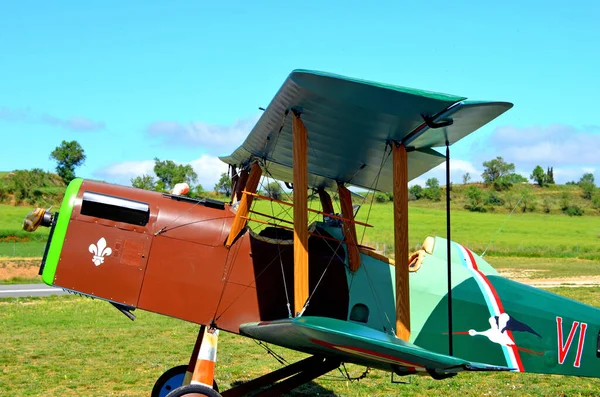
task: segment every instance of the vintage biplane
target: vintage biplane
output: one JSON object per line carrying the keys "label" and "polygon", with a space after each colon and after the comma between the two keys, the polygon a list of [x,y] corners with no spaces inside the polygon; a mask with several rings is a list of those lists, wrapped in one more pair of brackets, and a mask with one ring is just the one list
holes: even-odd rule
{"label": "vintage biplane", "polygon": [[[40,225],[52,228],[40,270],[44,283],[109,302],[129,317],[138,308],[202,325],[189,364],[172,368],[158,379],[151,396],[238,396],[259,391],[260,395],[279,395],[349,362],[401,375],[420,374],[443,380],[462,371],[513,371],[600,377],[600,310],[502,277],[484,259],[448,237],[428,237],[419,251],[410,255],[408,239],[408,181],[450,159],[449,146],[513,107],[507,102],[473,102],[466,98],[359,80],[320,72],[297,70],[290,74],[242,145],[222,161],[230,165],[233,193],[229,203],[142,190],[76,178],[68,186],[62,206],[55,214],[39,209],[27,216],[24,227],[32,232]],[[218,394],[213,380],[219,329],[310,354],[307,358]],[[350,187],[394,193],[394,261],[362,245],[356,229],[370,226],[356,220]],[[262,176],[287,183],[294,200],[280,201],[260,194],[258,187]],[[294,216],[260,212],[253,205],[259,200],[268,200]],[[308,208],[309,195],[319,196],[320,209]]]}

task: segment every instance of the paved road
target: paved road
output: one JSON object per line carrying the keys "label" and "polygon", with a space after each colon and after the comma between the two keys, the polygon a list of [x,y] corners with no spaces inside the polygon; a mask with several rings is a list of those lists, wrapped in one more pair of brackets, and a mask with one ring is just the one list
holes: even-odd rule
{"label": "paved road", "polygon": [[0,298],[11,297],[27,297],[31,296],[36,297],[41,297],[53,295],[63,295],[68,293],[61,289],[48,286],[44,284],[14,284],[12,285],[0,285]]}

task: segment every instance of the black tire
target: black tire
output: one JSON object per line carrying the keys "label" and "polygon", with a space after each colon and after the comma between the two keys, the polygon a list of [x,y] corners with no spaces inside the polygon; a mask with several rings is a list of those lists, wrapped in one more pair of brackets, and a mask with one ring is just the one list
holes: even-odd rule
{"label": "black tire", "polygon": [[[187,369],[187,365],[180,365],[169,369],[160,376],[155,383],[151,393],[151,397],[165,397],[172,391],[182,386],[183,382]],[[213,381],[213,389],[217,391],[219,390],[216,381]]]}
{"label": "black tire", "polygon": [[185,396],[198,395],[208,397],[223,397],[218,392],[211,388],[204,385],[198,384],[189,384],[191,385],[182,386],[170,392],[166,397],[181,397]]}

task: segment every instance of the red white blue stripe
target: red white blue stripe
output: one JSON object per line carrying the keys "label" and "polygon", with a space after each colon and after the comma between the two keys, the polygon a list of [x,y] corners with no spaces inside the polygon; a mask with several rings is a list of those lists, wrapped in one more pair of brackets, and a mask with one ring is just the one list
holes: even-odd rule
{"label": "red white blue stripe", "polygon": [[[493,285],[484,273],[478,268],[477,263],[471,251],[459,244],[452,242],[459,254],[462,264],[471,272],[479,287],[483,295],[489,311],[490,317],[499,315],[505,312],[501,301]],[[511,346],[501,345],[506,361],[508,367],[514,368],[515,372],[523,372],[524,370],[522,362],[516,344]],[[512,331],[506,330],[509,337],[514,341]]]}

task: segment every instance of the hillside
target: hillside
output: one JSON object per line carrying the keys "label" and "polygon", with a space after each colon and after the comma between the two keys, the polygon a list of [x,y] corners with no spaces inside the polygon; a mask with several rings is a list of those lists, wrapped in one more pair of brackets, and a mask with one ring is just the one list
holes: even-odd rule
{"label": "hillside", "polygon": [[[546,187],[542,187],[532,184],[523,184],[517,185],[506,191],[499,192],[480,183],[473,183],[465,185],[453,185],[451,189],[451,209],[455,211],[465,210],[472,205],[472,201],[468,196],[468,189],[479,189],[481,193],[481,199],[479,212],[510,213],[514,208],[516,212],[524,212],[554,215],[567,214],[563,208],[578,207],[583,211],[581,215],[600,216],[600,193],[598,187],[591,200],[583,198],[583,189],[576,185],[553,185]],[[410,202],[410,206],[422,208],[430,208],[445,209],[445,187],[441,187],[441,201],[433,201],[425,199],[414,200]]]}
{"label": "hillside", "polygon": [[0,172],[0,203],[18,206],[48,206],[55,205],[61,202],[66,188],[65,184],[59,176],[53,173],[46,172],[40,169],[34,169],[32,170],[16,170],[12,172]]}
{"label": "hillside", "polygon": [[[453,211],[463,211],[472,208],[478,212],[509,213],[514,209],[518,212],[527,212],[545,214],[563,214],[593,216],[600,215],[600,189],[596,188],[591,200],[583,197],[583,189],[576,185],[552,185],[545,187],[527,183],[516,185],[509,190],[498,192],[491,187],[480,183],[469,184],[454,184],[451,189],[451,207]],[[6,204],[18,206],[47,206],[60,204],[66,188],[65,184],[58,175],[35,169],[30,171],[24,170],[19,170],[11,172],[0,172],[0,204]],[[440,202],[422,198],[417,200],[413,195],[408,206],[419,208],[445,209],[445,187],[441,186]],[[469,191],[474,189],[480,192],[479,203],[473,208],[473,199],[468,196]],[[383,194],[376,194],[376,201],[383,202],[387,200]],[[369,202],[371,198],[369,195],[365,201],[355,197],[354,201],[358,203]],[[215,192],[205,193],[214,199]],[[572,211],[566,211],[570,206]]]}

